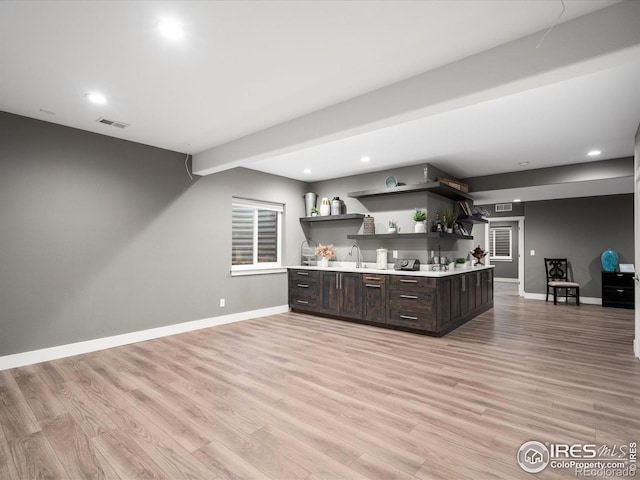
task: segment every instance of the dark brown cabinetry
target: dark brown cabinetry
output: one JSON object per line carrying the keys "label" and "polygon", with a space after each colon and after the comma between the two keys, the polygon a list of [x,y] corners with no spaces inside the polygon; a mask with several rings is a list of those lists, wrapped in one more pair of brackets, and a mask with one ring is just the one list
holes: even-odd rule
{"label": "dark brown cabinetry", "polygon": [[635,308],[634,273],[608,272],[602,272],[602,304],[604,307]]}
{"label": "dark brown cabinetry", "polygon": [[324,313],[356,319],[362,319],[362,296],[361,287],[362,281],[361,274],[357,273],[343,272],[323,271],[320,276],[321,280],[320,297],[320,310]]}
{"label": "dark brown cabinetry", "polygon": [[443,335],[493,306],[493,273],[491,269],[467,272],[441,277],[430,277],[418,275],[377,273],[359,273],[325,270],[289,269],[289,303],[292,310],[309,312],[349,320],[359,321],[374,325],[434,335]]}
{"label": "dark brown cabinetry", "polygon": [[452,276],[450,285],[451,297],[450,307],[451,322],[458,322],[467,320],[476,316],[483,311],[493,306],[493,270],[481,270],[483,271],[471,272],[461,275]]}
{"label": "dark brown cabinetry", "polygon": [[436,331],[436,316],[434,311],[436,292],[436,278],[430,277],[391,276],[389,280],[387,323],[396,326],[432,331]]}
{"label": "dark brown cabinetry", "polygon": [[303,310],[317,311],[319,307],[319,281],[321,272],[310,270],[289,270],[288,276],[289,290],[289,303],[292,308]]}
{"label": "dark brown cabinetry", "polygon": [[366,274],[362,274],[362,319],[369,322],[382,323],[386,322],[387,275]]}

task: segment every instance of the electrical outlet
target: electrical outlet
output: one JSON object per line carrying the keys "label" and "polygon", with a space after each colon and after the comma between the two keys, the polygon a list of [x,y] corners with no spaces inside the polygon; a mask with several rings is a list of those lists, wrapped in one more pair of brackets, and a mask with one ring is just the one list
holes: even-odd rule
{"label": "electrical outlet", "polygon": [[392,253],[392,257],[393,259],[397,259],[398,257],[398,252],[397,250],[393,250]]}
{"label": "electrical outlet", "polygon": [[221,298],[220,301],[220,307],[225,307],[225,305],[226,303],[224,298]]}
{"label": "electrical outlet", "polygon": [[535,256],[535,250],[530,250],[530,254],[531,256]]}

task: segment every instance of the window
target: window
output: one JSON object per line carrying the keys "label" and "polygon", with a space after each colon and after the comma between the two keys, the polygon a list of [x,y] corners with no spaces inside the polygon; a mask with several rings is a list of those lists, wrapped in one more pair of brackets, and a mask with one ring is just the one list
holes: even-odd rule
{"label": "window", "polygon": [[490,260],[499,260],[508,261],[512,260],[512,227],[492,227],[490,230]]}
{"label": "window", "polygon": [[281,269],[282,247],[282,217],[284,206],[279,204],[243,199],[233,197],[232,202],[232,273],[237,275],[252,273],[271,273],[276,269]]}

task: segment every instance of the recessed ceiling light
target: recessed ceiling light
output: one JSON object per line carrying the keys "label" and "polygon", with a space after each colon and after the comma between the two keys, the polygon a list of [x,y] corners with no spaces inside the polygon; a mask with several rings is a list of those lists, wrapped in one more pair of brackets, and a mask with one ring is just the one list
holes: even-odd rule
{"label": "recessed ceiling light", "polygon": [[311,173],[311,169],[307,168],[302,171],[306,174],[310,174]]}
{"label": "recessed ceiling light", "polygon": [[360,158],[361,162],[366,163],[367,163],[371,160],[370,157],[366,156],[364,156]]}
{"label": "recessed ceiling light", "polygon": [[94,92],[86,94],[86,98],[92,102],[98,104],[103,104],[107,103],[107,100],[105,96],[100,93]]}
{"label": "recessed ceiling light", "polygon": [[518,199],[514,199],[513,202],[517,203],[522,201],[520,200],[522,199],[516,198]]}
{"label": "recessed ceiling light", "polygon": [[593,156],[597,156],[601,154],[602,152],[599,150],[592,150],[588,152],[587,155],[593,157]]}
{"label": "recessed ceiling light", "polygon": [[164,19],[158,24],[158,28],[161,34],[167,38],[174,40],[178,40],[182,39],[184,35],[184,31],[182,25],[177,21],[173,19]]}
{"label": "recessed ceiling light", "polygon": [[522,166],[526,166],[530,164],[530,162],[526,161],[522,161],[524,162],[519,162],[519,164],[517,165]]}

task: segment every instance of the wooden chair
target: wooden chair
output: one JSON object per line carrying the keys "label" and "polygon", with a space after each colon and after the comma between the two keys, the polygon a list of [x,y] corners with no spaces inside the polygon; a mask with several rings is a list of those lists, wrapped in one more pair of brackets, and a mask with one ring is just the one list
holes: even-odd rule
{"label": "wooden chair", "polygon": [[557,304],[558,289],[564,289],[565,302],[570,297],[576,297],[576,305],[580,305],[580,284],[570,281],[568,277],[568,262],[566,258],[544,258],[547,281],[546,302],[548,300],[550,289],[553,289],[554,305]]}

